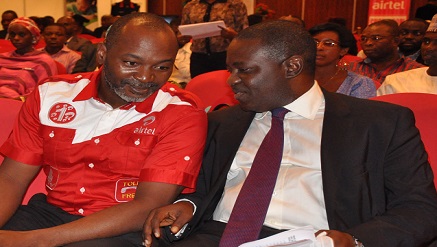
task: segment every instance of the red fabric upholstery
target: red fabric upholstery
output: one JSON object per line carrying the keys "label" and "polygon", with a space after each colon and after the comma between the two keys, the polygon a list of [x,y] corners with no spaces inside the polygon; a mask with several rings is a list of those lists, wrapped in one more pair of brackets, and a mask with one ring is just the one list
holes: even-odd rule
{"label": "red fabric upholstery", "polygon": [[11,40],[0,39],[0,53],[2,53],[12,51],[16,49],[12,44],[10,41]]}
{"label": "red fabric upholstery", "polygon": [[219,70],[202,74],[195,77],[188,83],[185,89],[197,95],[201,100],[203,104],[202,106],[205,111],[208,112],[216,110],[224,105],[231,106],[239,103],[234,97],[234,94],[231,88],[227,83],[227,80],[230,75],[228,71],[224,70]]}
{"label": "red fabric upholstery", "polygon": [[67,71],[64,65],[59,62],[55,60],[55,61],[57,68],[58,74],[67,74]]}
{"label": "red fabric upholstery", "polygon": [[[2,145],[9,135],[11,131],[16,118],[20,110],[23,103],[17,100],[2,98],[0,98],[0,145]],[[41,171],[29,187],[29,188],[23,199],[23,204],[27,204],[30,197],[37,193],[46,193],[45,186],[45,179],[46,177],[43,171]],[[0,165],[3,160],[5,158],[0,154]]]}
{"label": "red fabric upholstery", "polygon": [[429,156],[429,160],[434,173],[434,183],[437,189],[437,95],[433,94],[417,93],[399,93],[397,94],[393,94],[374,97],[373,100],[388,102],[404,106],[410,108],[414,113],[416,120],[416,125],[419,130]]}
{"label": "red fabric upholstery", "polygon": [[104,40],[104,38],[94,38],[89,40],[94,44],[102,43]]}

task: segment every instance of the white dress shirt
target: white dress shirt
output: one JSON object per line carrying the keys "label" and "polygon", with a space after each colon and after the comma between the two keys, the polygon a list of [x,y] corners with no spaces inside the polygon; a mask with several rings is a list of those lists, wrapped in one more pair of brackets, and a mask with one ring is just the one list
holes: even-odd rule
{"label": "white dress shirt", "polygon": [[[325,106],[324,96],[318,84],[314,83],[313,87],[295,101],[284,107],[290,110],[284,118],[284,145],[283,158],[275,187],[264,225],[278,229],[288,229],[310,225],[317,229],[329,229],[327,219],[323,192],[320,153],[322,129]],[[265,112],[256,114],[244,138],[234,159],[227,177],[224,193],[213,215],[214,220],[228,222],[233,206],[250,169],[256,153],[261,143],[271,126],[271,112]],[[259,185],[262,186],[262,180]]]}

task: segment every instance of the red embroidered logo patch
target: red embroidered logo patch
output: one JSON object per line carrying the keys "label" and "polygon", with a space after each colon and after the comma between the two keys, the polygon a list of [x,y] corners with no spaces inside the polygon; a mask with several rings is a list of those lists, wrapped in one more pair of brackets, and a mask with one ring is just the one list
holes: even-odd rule
{"label": "red embroidered logo patch", "polygon": [[125,202],[133,200],[135,196],[136,189],[138,185],[138,178],[123,178],[125,179],[121,179],[116,182],[115,193],[115,198],[117,202]]}
{"label": "red embroidered logo patch", "polygon": [[51,107],[49,111],[49,119],[55,123],[63,124],[64,123],[68,123],[72,121],[75,117],[76,116],[76,112],[75,108],[71,105],[67,103],[58,103]]}

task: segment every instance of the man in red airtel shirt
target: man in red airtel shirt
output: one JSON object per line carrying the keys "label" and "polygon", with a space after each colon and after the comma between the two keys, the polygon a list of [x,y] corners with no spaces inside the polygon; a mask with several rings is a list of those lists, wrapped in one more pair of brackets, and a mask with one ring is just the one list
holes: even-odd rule
{"label": "man in red airtel shirt", "polygon": [[[142,240],[140,231],[150,209],[171,203],[179,193],[194,190],[202,156],[206,131],[206,113],[197,107],[196,100],[190,95],[166,82],[170,76],[178,47],[174,32],[162,18],[152,14],[136,13],[119,18],[108,33],[106,41],[98,48],[97,61],[104,65],[100,71],[89,73],[52,77],[41,83],[25,103],[10,137],[0,149],[6,157],[0,168],[0,227],[0,246],[141,246]],[[28,185],[41,168],[47,175],[47,196],[40,194],[35,195],[26,206],[19,206]]]}

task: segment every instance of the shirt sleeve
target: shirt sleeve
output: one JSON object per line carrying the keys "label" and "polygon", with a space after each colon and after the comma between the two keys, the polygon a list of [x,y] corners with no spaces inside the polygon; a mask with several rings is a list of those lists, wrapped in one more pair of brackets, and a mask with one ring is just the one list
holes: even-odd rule
{"label": "shirt sleeve", "polygon": [[207,123],[205,112],[188,106],[172,106],[171,113],[166,115],[166,118],[162,119],[166,124],[159,136],[156,144],[153,148],[142,169],[139,177],[140,181],[160,182],[180,185],[186,187],[182,193],[194,192],[201,163],[205,144]]}
{"label": "shirt sleeve", "polygon": [[4,155],[16,161],[27,164],[34,165],[41,165],[42,157],[42,139],[39,133],[39,131],[41,124],[39,117],[40,105],[40,101],[39,86],[29,96],[23,105],[14,126],[11,134],[7,141],[0,147],[0,152]]}

